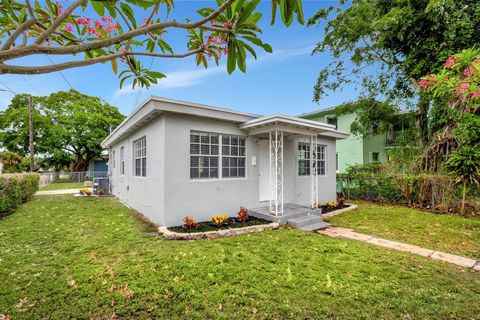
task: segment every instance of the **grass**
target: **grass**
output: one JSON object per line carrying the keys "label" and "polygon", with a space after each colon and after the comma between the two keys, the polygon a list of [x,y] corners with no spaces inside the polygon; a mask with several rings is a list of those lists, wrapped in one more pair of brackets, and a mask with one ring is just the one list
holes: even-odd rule
{"label": "grass", "polygon": [[334,225],[353,229],[359,232],[417,245],[428,248],[465,256],[480,259],[480,218],[466,218],[454,215],[436,214],[400,206],[380,205],[367,202],[358,202],[359,208],[355,210],[327,219]]}
{"label": "grass", "polygon": [[42,187],[38,190],[45,191],[53,190],[72,189],[76,189],[87,188],[84,186],[84,182],[65,182],[55,183],[55,182],[48,185]]}
{"label": "grass", "polygon": [[453,319],[478,318],[480,309],[480,274],[439,262],[358,242],[332,238],[288,228],[206,241],[169,241],[146,234],[155,228],[145,223],[113,198],[82,198],[60,195],[37,197],[0,221],[0,313],[16,319],[110,319],[114,315],[119,319],[184,319],[293,319]]}

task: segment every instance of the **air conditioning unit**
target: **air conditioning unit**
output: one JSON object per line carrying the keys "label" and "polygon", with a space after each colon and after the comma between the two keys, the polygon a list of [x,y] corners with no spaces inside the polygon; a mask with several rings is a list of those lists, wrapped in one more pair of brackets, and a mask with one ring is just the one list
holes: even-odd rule
{"label": "air conditioning unit", "polygon": [[109,178],[101,177],[103,178],[93,178],[93,190],[94,194],[98,194],[99,189],[100,190],[103,190],[103,193],[106,194],[110,194],[110,185]]}

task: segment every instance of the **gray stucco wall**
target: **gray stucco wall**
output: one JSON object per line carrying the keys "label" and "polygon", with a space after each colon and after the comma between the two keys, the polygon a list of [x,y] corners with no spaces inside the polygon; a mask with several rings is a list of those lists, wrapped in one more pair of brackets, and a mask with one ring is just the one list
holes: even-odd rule
{"label": "gray stucco wall", "polygon": [[[115,144],[111,150],[115,150],[115,168],[113,168],[113,162],[111,158],[109,162],[109,169],[111,173],[112,193],[126,204],[144,215],[156,224],[165,225],[164,212],[164,188],[165,180],[163,179],[165,167],[164,159],[165,145],[164,139],[165,135],[165,121],[164,116],[159,116],[126,138]],[[134,141],[146,135],[147,152],[147,164],[146,177],[142,177],[134,176],[133,157],[133,141]],[[124,145],[125,163],[125,175],[120,174],[120,147]]]}
{"label": "gray stucco wall", "polygon": [[[182,223],[182,218],[188,215],[193,216],[199,221],[209,220],[212,215],[226,213],[231,216],[235,215],[241,205],[250,208],[268,205],[268,202],[259,202],[259,140],[254,137],[247,137],[246,145],[247,178],[204,180],[190,180],[190,131],[198,131],[232,135],[246,136],[247,133],[239,129],[238,124],[218,120],[173,114],[165,114],[153,120],[112,147],[116,152],[116,167],[112,171],[113,194],[157,224],[162,225],[177,225]],[[284,139],[284,203],[291,202],[308,206],[310,202],[310,178],[298,176],[297,159],[297,142],[309,140],[292,134]],[[319,178],[319,202],[323,203],[336,198],[335,186],[336,182],[335,165],[335,138],[319,138],[318,142],[327,146],[327,175]],[[132,142],[145,135],[147,143],[147,177],[133,177],[133,167]],[[125,148],[125,175],[120,175],[120,148],[123,144]],[[257,164],[252,165],[252,156],[256,156]]]}

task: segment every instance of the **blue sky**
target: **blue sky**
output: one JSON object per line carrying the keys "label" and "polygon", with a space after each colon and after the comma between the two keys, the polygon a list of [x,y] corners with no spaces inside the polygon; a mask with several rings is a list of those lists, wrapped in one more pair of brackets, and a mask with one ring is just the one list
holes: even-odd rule
{"label": "blue sky", "polygon": [[[120,91],[118,78],[111,70],[110,64],[98,65],[62,71],[64,75],[75,89],[86,94],[97,96],[110,103],[119,107],[123,114],[128,115],[136,105],[151,95],[155,95],[207,104],[261,114],[271,114],[278,113],[293,115],[335,105],[354,99],[359,95],[351,86],[325,97],[319,104],[312,103],[312,89],[319,71],[333,60],[328,54],[311,56],[312,47],[323,38],[323,27],[306,27],[295,23],[287,29],[279,20],[274,26],[270,26],[271,2],[262,0],[258,10],[264,13],[261,24],[263,31],[262,40],[273,46],[273,53],[264,53],[260,47],[257,51],[258,59],[249,58],[245,75],[238,71],[231,75],[227,73],[224,59],[217,68],[213,62],[210,68],[196,67],[193,58],[179,59],[157,59],[153,61],[152,69],[167,74],[167,79],[160,80],[159,84],[148,89],[132,91],[128,84]],[[53,74],[29,76],[6,75],[0,76],[0,80],[17,93],[29,93],[35,95],[43,95],[62,90],[68,90],[69,86],[58,72]],[[197,19],[196,8],[213,5],[212,1],[177,1],[174,9],[170,14],[170,18],[181,20],[187,18]],[[172,29],[165,38],[171,45],[176,53],[186,51],[186,32]],[[313,15],[319,8],[338,3],[336,1],[304,0],[304,11],[307,18]],[[21,60],[26,64],[30,65],[50,63],[44,55]],[[12,94],[0,91],[0,110],[4,109],[12,98]],[[58,57],[51,57],[57,63],[65,60]],[[143,61],[147,67],[152,61],[148,58]]]}

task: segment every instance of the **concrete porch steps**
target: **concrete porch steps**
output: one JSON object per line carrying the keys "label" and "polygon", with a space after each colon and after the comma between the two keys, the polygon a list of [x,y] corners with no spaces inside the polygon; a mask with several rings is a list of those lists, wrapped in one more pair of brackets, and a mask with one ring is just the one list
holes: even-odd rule
{"label": "concrete porch steps", "polygon": [[288,224],[296,228],[309,232],[327,228],[330,224],[323,222],[322,213],[322,209],[314,209],[307,207],[289,203],[284,205],[284,214],[277,216],[271,214],[268,206],[249,209],[249,214],[256,217],[271,221],[277,222],[281,224]]}
{"label": "concrete porch steps", "polygon": [[292,218],[287,220],[287,224],[297,228],[301,228],[306,226],[309,225],[320,223],[323,221],[321,216],[315,215],[304,214],[304,215],[298,217]]}
{"label": "concrete porch steps", "polygon": [[330,224],[323,222],[322,216],[320,215],[305,214],[305,215],[287,220],[287,224],[288,224],[299,229],[304,231],[311,232],[317,230],[324,229],[330,226]]}
{"label": "concrete porch steps", "polygon": [[323,230],[331,226],[331,224],[324,222],[319,222],[321,223],[317,223],[305,226],[299,229],[307,232],[311,232],[319,230]]}

